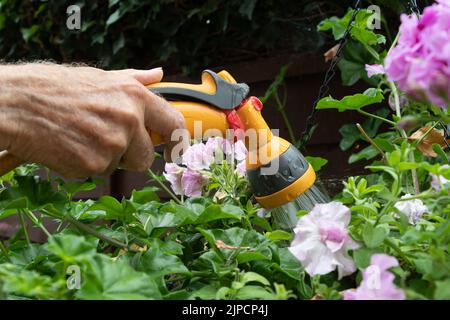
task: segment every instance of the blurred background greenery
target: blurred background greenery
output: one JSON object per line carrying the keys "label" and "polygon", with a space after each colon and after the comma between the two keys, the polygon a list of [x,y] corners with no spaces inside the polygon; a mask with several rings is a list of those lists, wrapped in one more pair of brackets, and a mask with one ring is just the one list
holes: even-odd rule
{"label": "blurred background greenery", "polygon": [[[212,64],[216,66],[232,62],[249,60],[288,52],[316,52],[330,39],[316,29],[317,24],[326,17],[344,14],[353,1],[269,0],[211,0],[203,1],[181,0],[116,0],[84,1],[0,0],[0,58],[6,61],[48,59],[60,62],[83,62],[105,68],[136,67],[146,67],[163,64],[168,71],[189,74]],[[394,17],[399,12],[406,11],[405,1],[391,0],[363,1],[362,5],[381,4],[385,24],[389,21],[390,11]],[[81,30],[70,30],[66,27],[67,7],[75,3],[81,7]]]}

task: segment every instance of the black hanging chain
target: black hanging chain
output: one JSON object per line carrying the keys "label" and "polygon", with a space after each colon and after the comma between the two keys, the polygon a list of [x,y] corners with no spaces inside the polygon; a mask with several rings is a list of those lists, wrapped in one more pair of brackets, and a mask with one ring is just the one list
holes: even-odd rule
{"label": "black hanging chain", "polygon": [[324,79],[320,88],[318,96],[314,103],[313,103],[311,112],[306,120],[306,126],[300,137],[299,142],[300,143],[299,147],[304,151],[306,146],[312,135],[317,125],[315,122],[317,115],[317,111],[316,106],[318,102],[322,99],[329,93],[331,80],[333,79],[336,73],[336,66],[340,60],[342,51],[348,40],[356,16],[360,10],[360,4],[361,0],[356,0],[353,9],[353,13],[351,17],[343,35],[338,44],[338,48],[335,55],[332,59],[330,63],[329,67],[326,72]]}
{"label": "black hanging chain", "polygon": [[417,0],[409,0],[408,4],[409,8],[410,11],[415,14],[419,17],[421,15],[421,11],[417,3]]}

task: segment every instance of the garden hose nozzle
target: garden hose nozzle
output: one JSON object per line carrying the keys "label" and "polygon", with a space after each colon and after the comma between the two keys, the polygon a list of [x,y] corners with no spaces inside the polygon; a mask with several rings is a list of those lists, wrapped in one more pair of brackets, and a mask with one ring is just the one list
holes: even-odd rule
{"label": "garden hose nozzle", "polygon": [[[291,143],[273,134],[262,116],[261,111],[263,106],[260,100],[255,97],[247,97],[250,88],[245,84],[236,82],[228,72],[222,71],[217,74],[209,70],[204,70],[202,77],[202,83],[198,85],[162,82],[148,86],[150,90],[161,95],[172,103],[184,116],[187,128],[192,136],[195,121],[202,121],[202,128],[203,132],[211,128],[218,129],[224,137],[228,129],[233,129],[243,137],[249,152],[246,161],[247,174],[252,190],[257,201],[261,206],[267,209],[278,208],[293,202],[297,203],[294,214],[301,209],[311,209],[312,203],[326,201],[319,198],[325,198],[317,194],[315,190],[313,195],[308,195],[317,177],[312,167],[299,151]],[[152,134],[152,140],[158,142],[162,140],[157,134]],[[297,201],[306,195],[307,201]],[[291,217],[291,221],[288,227],[297,221]],[[290,208],[288,214],[293,215]]]}

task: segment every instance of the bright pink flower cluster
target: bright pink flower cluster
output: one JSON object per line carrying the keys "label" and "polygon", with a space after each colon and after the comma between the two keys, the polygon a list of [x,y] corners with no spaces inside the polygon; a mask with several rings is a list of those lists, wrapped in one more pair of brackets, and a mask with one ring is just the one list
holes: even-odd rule
{"label": "bright pink flower cluster", "polygon": [[401,20],[400,35],[397,46],[391,50],[385,60],[385,69],[390,80],[397,82],[400,89],[419,101],[428,101],[443,108],[447,108],[450,98],[450,0],[437,0],[437,3],[426,8],[421,17],[402,15]]}
{"label": "bright pink flower cluster", "polygon": [[209,179],[210,173],[208,171],[213,163],[221,159],[231,159],[232,163],[237,162],[236,169],[236,173],[241,176],[245,176],[245,162],[247,150],[243,142],[240,140],[233,144],[227,140],[220,137],[211,138],[205,143],[197,143],[190,146],[182,156],[182,166],[172,163],[166,163],[164,175],[167,181],[169,182],[174,193],[178,195],[184,195],[188,197],[197,197],[201,196],[203,188]]}

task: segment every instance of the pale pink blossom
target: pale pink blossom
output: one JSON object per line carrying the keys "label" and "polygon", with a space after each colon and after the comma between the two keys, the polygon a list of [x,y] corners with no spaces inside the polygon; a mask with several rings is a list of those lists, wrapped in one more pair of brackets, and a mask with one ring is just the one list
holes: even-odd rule
{"label": "pale pink blossom", "polygon": [[385,72],[385,70],[383,66],[378,64],[370,65],[366,64],[365,67],[365,69],[369,78],[373,77],[375,75],[384,74]]}
{"label": "pale pink blossom", "polygon": [[179,195],[183,195],[183,190],[182,186],[181,181],[182,176],[185,171],[185,168],[181,167],[174,163],[166,163],[165,166],[165,171],[163,174],[167,181],[170,183],[171,187],[175,194]]}
{"label": "pale pink blossom", "polygon": [[244,159],[243,161],[239,162],[236,166],[236,170],[235,170],[238,175],[242,177],[244,177],[246,174],[246,163]]}
{"label": "pale pink blossom", "polygon": [[344,293],[344,300],[405,300],[405,293],[400,289],[396,287],[394,283],[395,277],[388,269],[399,266],[397,259],[391,256],[384,254],[374,254],[371,258],[371,265],[362,272],[362,280],[359,287],[356,289],[346,290]]}
{"label": "pale pink blossom", "polygon": [[208,177],[198,171],[193,170],[189,168],[182,174],[181,180],[181,184],[183,191],[184,195],[191,197],[197,197],[201,196],[203,187],[207,181]]}
{"label": "pale pink blossom", "polygon": [[355,249],[360,246],[349,236],[347,228],[350,221],[350,209],[339,202],[332,202],[327,204],[317,204],[310,213],[300,218],[294,230],[295,235],[294,239],[289,248],[290,252],[302,263],[309,275],[322,275],[334,271],[337,267],[339,279],[356,271],[356,266],[352,259],[348,254],[348,250]]}
{"label": "pale pink blossom", "polygon": [[[430,175],[432,179],[431,183],[431,187],[438,192],[442,191],[441,190],[442,185],[443,185],[450,182],[450,180],[440,175],[437,175],[430,173]],[[449,168],[450,166],[448,165],[442,165],[442,168]]]}
{"label": "pale pink blossom", "polygon": [[214,157],[210,149],[207,148],[205,144],[201,143],[197,143],[190,146],[182,156],[182,164],[189,168],[193,170],[200,170],[209,169],[211,165],[214,161]]}
{"label": "pale pink blossom", "polygon": [[241,140],[237,140],[234,144],[234,153],[235,159],[239,162],[243,161],[246,159],[248,151],[243,141]]}
{"label": "pale pink blossom", "polygon": [[[420,199],[413,199],[411,200],[399,201],[395,203],[394,207],[407,216],[408,220],[410,224],[414,225],[421,219],[423,214],[429,210]],[[406,194],[400,198],[404,199],[412,197],[412,194]]]}

